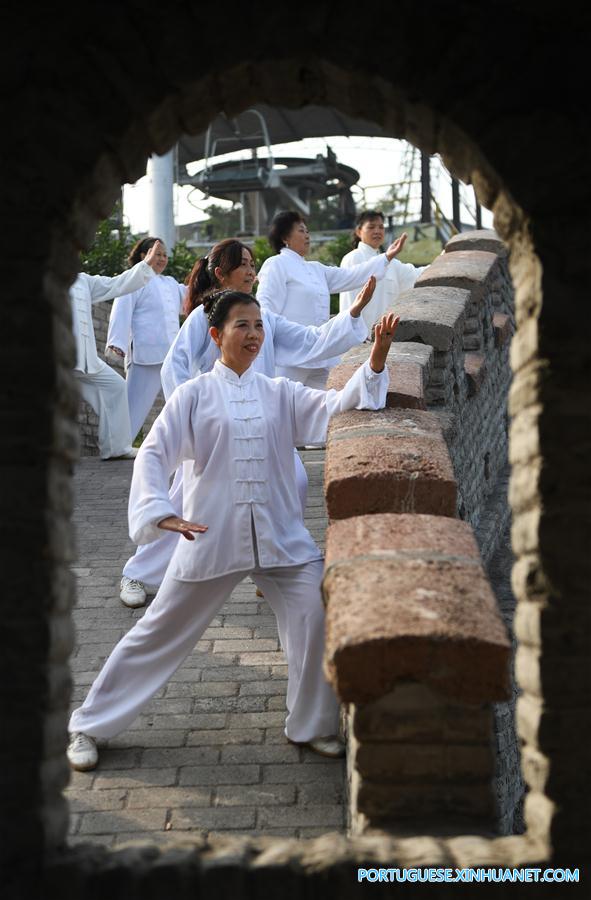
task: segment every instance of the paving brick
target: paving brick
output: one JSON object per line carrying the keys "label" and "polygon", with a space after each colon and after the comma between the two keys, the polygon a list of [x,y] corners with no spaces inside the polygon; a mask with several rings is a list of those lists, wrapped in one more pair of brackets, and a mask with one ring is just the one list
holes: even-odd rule
{"label": "paving brick", "polygon": [[253,828],[255,824],[255,812],[254,808],[222,807],[206,809],[173,809],[170,820],[171,831],[194,830],[206,831],[217,830],[238,830],[242,831]]}
{"label": "paving brick", "polygon": [[127,809],[151,809],[164,808],[169,809],[181,807],[207,807],[211,805],[213,794],[212,788],[193,787],[178,787],[156,788],[158,787],[136,789],[128,791]]}
{"label": "paving brick", "polygon": [[258,784],[245,786],[241,785],[234,785],[230,787],[218,787],[215,792],[214,806],[241,806],[245,807],[252,806],[258,808],[262,806],[291,805],[295,803],[296,795],[296,788],[291,785],[262,785]]}
{"label": "paving brick", "polygon": [[294,807],[260,808],[257,812],[257,828],[278,827],[305,827],[314,826],[328,830],[343,827],[344,813],[342,805],[327,806]]}
{"label": "paving brick", "polygon": [[289,763],[300,762],[300,748],[286,742],[282,745],[265,744],[225,746],[221,752],[221,761],[225,764],[235,763],[260,765],[264,763]]}
{"label": "paving brick", "polygon": [[252,784],[260,782],[260,766],[252,765],[225,765],[219,764],[215,766],[186,766],[181,769],[179,775],[179,785],[195,785]]}
{"label": "paving brick", "polygon": [[78,834],[115,834],[119,832],[148,831],[163,829],[166,821],[166,811],[161,809],[143,810],[130,810],[126,809],[118,812],[104,812],[86,813],[82,816]]}
{"label": "paving brick", "polygon": [[344,764],[337,760],[331,760],[329,764],[302,765],[298,766],[276,765],[262,765],[263,783],[268,784],[322,782],[341,783],[343,778]]}
{"label": "paving brick", "polygon": [[132,773],[125,771],[115,771],[103,773],[99,770],[95,777],[93,785],[94,790],[121,788],[131,789],[151,785],[166,786],[176,784],[177,768],[145,769],[136,769]]}
{"label": "paving brick", "polygon": [[210,747],[188,747],[165,749],[156,749],[146,750],[142,753],[141,762],[143,766],[150,768],[164,767],[165,768],[185,766],[208,765],[217,763],[219,758],[219,749]]}

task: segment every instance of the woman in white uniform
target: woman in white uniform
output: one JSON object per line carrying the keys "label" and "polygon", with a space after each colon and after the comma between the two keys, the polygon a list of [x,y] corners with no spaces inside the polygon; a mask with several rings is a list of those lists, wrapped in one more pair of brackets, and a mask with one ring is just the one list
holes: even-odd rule
{"label": "woman in white uniform", "polygon": [[[98,761],[96,739],[108,739],[127,728],[188,655],[235,587],[249,575],[264,593],[275,614],[288,665],[286,738],[328,756],[341,756],[345,750],[338,738],[338,702],[323,674],[324,614],[320,588],[323,569],[322,555],[304,525],[296,484],[293,449],[298,443],[324,440],[330,416],[347,409],[378,409],[384,406],[388,383],[385,361],[398,321],[390,314],[376,328],[370,360],[357,370],[342,391],[316,391],[284,378],[271,379],[252,368],[265,338],[260,306],[250,294],[225,290],[217,296],[209,314],[211,335],[222,353],[211,371],[194,378],[174,391],[141,447],[135,462],[129,502],[130,535],[138,543],[151,542],[164,528],[182,535],[159,592],[145,615],[120,641],[108,659],[81,707],[72,712],[68,757],[74,769],[92,769]],[[182,462],[184,466],[183,517],[178,516],[169,499],[169,477]]]}
{"label": "woman in white uniform", "polygon": [[[274,217],[269,235],[269,241],[277,255],[266,259],[259,273],[259,284],[257,295],[263,309],[272,311],[300,324],[319,326],[328,321],[330,314],[330,295],[339,291],[357,290],[373,275],[378,282],[385,275],[389,262],[402,248],[406,239],[406,233],[397,239],[385,252],[347,270],[305,259],[310,247],[310,237],[305,220],[298,212],[284,211]],[[325,388],[329,370],[340,361],[338,356],[315,366],[296,364],[278,365],[277,373],[319,389]]]}
{"label": "woman in white uniform", "polygon": [[[210,337],[204,302],[214,289],[227,288],[251,293],[256,277],[255,264],[251,249],[236,239],[227,239],[215,245],[208,255],[196,263],[189,278],[185,312],[189,315],[173,343],[162,366],[161,375],[165,398],[169,398],[178,386],[198,374],[210,370],[219,356],[219,349]],[[372,279],[359,294],[357,300],[348,311],[335,317],[320,327],[299,325],[264,309],[262,313],[266,339],[261,352],[253,364],[257,370],[271,377],[275,377],[277,365],[314,365],[356,346],[367,337],[367,330],[360,314],[370,298],[376,281]],[[160,586],[176,545],[176,535],[165,534],[157,541],[140,547],[124,566],[120,587],[120,598],[124,604],[132,608],[143,606],[146,600],[146,587]],[[294,448],[297,483],[303,514],[306,506],[307,478],[302,461]],[[182,507],[182,476],[177,472],[169,498],[179,513]]]}
{"label": "woman in white uniform", "polygon": [[[187,290],[187,286],[163,274],[169,258],[165,247],[161,242],[156,258],[156,276],[144,288],[115,299],[111,312],[107,340],[107,349],[121,357],[125,357],[127,392],[132,438],[138,434],[161,388],[160,369],[167,352],[179,330],[181,313]],[[157,239],[151,236],[136,242],[129,255],[128,262],[131,267],[144,258]]]}
{"label": "woman in white uniform", "polygon": [[[362,315],[370,333],[375,322],[379,320],[386,310],[395,300],[400,293],[413,287],[417,279],[426,267],[417,267],[409,263],[403,263],[396,259],[392,259],[387,267],[385,276],[379,283],[370,302],[365,308]],[[359,214],[353,236],[353,249],[342,258],[340,267],[348,270],[378,257],[386,235],[383,212],[372,210],[367,210]],[[340,292],[339,307],[341,312],[350,308],[355,301],[356,294],[351,291]]]}

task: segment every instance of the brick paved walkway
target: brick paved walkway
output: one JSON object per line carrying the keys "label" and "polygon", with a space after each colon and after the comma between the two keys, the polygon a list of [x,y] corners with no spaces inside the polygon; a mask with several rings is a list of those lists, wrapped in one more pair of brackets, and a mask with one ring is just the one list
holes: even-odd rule
{"label": "brick paved walkway", "polygon": [[[71,843],[89,841],[114,847],[139,838],[161,843],[183,833],[243,832],[304,837],[344,830],[344,763],[325,759],[287,743],[282,730],[285,716],[286,664],[278,643],[275,619],[265,601],[256,597],[254,584],[249,580],[240,584],[188,659],[132,726],[101,749],[99,767],[92,773],[73,773],[67,793],[71,811]],[[127,499],[132,467],[131,461],[102,462],[95,458],[82,458],[76,473],[77,504],[75,514],[79,558],[74,568],[78,582],[78,602],[74,615],[78,638],[71,662],[74,684],[72,709],[79,706],[105,659],[119,639],[144,612],[125,608],[117,596],[121,569],[135,548],[127,536]],[[316,541],[323,547],[326,519],[322,493],[323,451],[302,452],[309,477],[307,525]]]}

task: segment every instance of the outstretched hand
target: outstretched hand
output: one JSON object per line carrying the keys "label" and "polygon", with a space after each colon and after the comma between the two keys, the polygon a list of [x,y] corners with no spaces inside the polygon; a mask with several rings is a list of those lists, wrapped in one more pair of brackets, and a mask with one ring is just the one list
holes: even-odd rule
{"label": "outstretched hand", "polygon": [[375,324],[374,331],[374,340],[369,361],[371,369],[377,373],[383,372],[388,353],[401,317],[390,313],[383,316],[381,320]]}
{"label": "outstretched hand", "polygon": [[403,248],[408,236],[406,232],[404,232],[389,246],[385,252],[388,261],[390,261],[396,256],[400,253]]}
{"label": "outstretched hand", "polygon": [[372,275],[368,279],[357,295],[354,302],[350,308],[350,315],[355,318],[359,317],[362,311],[370,301],[375,290],[376,282],[376,278]]}
{"label": "outstretched hand", "polygon": [[158,523],[158,527],[162,529],[180,533],[188,540],[192,541],[195,540],[194,533],[204,533],[208,530],[208,526],[202,525],[185,520],[177,516],[170,516],[165,518]]}
{"label": "outstretched hand", "polygon": [[158,253],[162,248],[162,244],[160,240],[156,240],[144,257],[144,261],[152,268],[156,271],[155,267]]}

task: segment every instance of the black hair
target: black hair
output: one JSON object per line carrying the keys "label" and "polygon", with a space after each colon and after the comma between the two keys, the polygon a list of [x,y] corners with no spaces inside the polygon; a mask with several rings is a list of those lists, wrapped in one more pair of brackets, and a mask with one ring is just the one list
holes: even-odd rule
{"label": "black hair", "polygon": [[130,250],[128,257],[128,263],[130,267],[141,261],[143,255],[147,254],[153,245],[159,240],[164,245],[160,238],[159,238],[149,236],[137,241]]}
{"label": "black hair", "polygon": [[229,289],[211,294],[203,302],[204,310],[208,319],[209,326],[221,329],[225,322],[232,307],[239,304],[256,304],[260,309],[260,304],[253,295],[243,292]]}
{"label": "black hair", "polygon": [[183,310],[184,315],[188,315],[198,306],[204,303],[206,297],[221,286],[215,274],[215,269],[219,267],[225,276],[240,266],[242,262],[242,253],[245,248],[254,260],[253,252],[247,245],[234,238],[229,238],[216,243],[212,248],[209,254],[197,260],[187,280],[188,289]]}
{"label": "black hair", "polygon": [[295,224],[301,222],[305,224],[305,219],[300,213],[293,211],[284,211],[277,214],[273,219],[268,237],[269,243],[278,254],[285,245],[285,239],[289,234]]}
{"label": "black hair", "polygon": [[361,240],[355,231],[362,226],[366,222],[379,218],[385,223],[385,216],[380,210],[364,210],[358,217],[355,223],[355,230],[352,236],[352,245],[354,249],[357,248]]}

